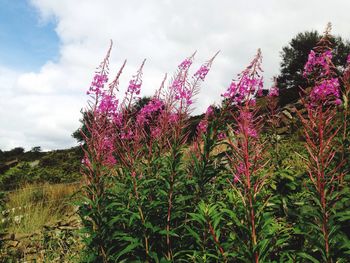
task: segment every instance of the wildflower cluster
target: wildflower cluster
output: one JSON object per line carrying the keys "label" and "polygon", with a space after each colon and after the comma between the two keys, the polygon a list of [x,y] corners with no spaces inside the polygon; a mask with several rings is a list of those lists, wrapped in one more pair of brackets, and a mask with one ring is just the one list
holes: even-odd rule
{"label": "wildflower cluster", "polygon": [[157,98],[153,98],[148,104],[141,109],[137,116],[137,123],[140,125],[148,124],[149,123],[149,119],[153,116],[152,115],[160,111],[164,108],[164,102]]}
{"label": "wildflower cluster", "polygon": [[275,85],[269,89],[269,91],[268,96],[271,97],[278,97],[279,95],[279,90],[275,82]]}
{"label": "wildflower cluster", "polygon": [[[348,238],[339,224],[349,219],[349,198],[343,198],[348,180],[342,168],[345,154],[338,155],[338,112],[343,107],[333,107],[343,98],[344,104],[349,93],[341,94],[341,84],[348,91],[348,66],[342,78],[337,78],[332,61],[332,50],[323,46],[312,51],[306,64],[304,75],[309,78],[312,88],[306,99],[302,98],[305,107],[297,112],[304,129],[305,148],[300,141],[297,155],[288,137],[277,133],[280,111],[278,107],[279,92],[276,79],[267,96],[263,97],[262,57],[260,49],[247,68],[241,72],[222,95],[223,99],[221,105],[209,106],[201,117],[190,117],[191,106],[201,84],[207,76],[215,56],[203,64],[191,75],[190,70],[194,60],[194,54],[181,62],[169,84],[165,84],[166,76],[160,87],[151,99],[140,100],[144,62],[130,81],[123,98],[118,98],[118,81],[125,64],[121,68],[113,81],[108,85],[108,65],[109,51],[94,78],[88,92],[91,99],[86,110],[85,128],[82,133],[84,139],[82,169],[87,184],[83,190],[87,202],[80,205],[79,212],[84,226],[87,258],[92,262],[276,262],[338,262],[347,262],[350,247]],[[283,155],[277,142],[286,144],[291,150]],[[281,153],[278,162],[272,159]],[[345,142],[348,130],[342,135]],[[292,155],[291,161],[283,157]]]}
{"label": "wildflower cluster", "polygon": [[201,134],[205,133],[207,130],[209,118],[214,114],[213,106],[209,106],[206,111],[204,118],[200,121],[197,127],[197,136],[201,136]]}
{"label": "wildflower cluster", "polygon": [[105,85],[108,81],[108,78],[106,74],[104,73],[96,73],[91,84],[90,88],[87,92],[88,95],[92,94],[96,94],[97,95],[101,93]]}
{"label": "wildflower cluster", "polygon": [[310,99],[312,103],[320,102],[324,102],[332,98],[334,99],[334,103],[338,105],[342,104],[341,103],[340,96],[340,87],[338,78],[332,78],[330,79],[325,79],[323,80],[314,87],[313,88],[310,95]]}
{"label": "wildflower cluster", "polygon": [[306,77],[316,72],[321,76],[325,76],[330,74],[331,67],[330,66],[330,62],[332,59],[332,54],[330,50],[326,50],[326,51],[318,55],[315,51],[311,50],[309,54],[307,62],[304,67],[304,69],[303,76]]}
{"label": "wildflower cluster", "polygon": [[234,104],[241,104],[247,101],[255,102],[255,95],[261,96],[263,87],[263,78],[261,75],[262,70],[261,65],[262,58],[260,50],[259,50],[257,55],[255,59],[251,63],[238,77],[237,81],[233,80],[230,85],[226,91],[222,96],[227,99]]}
{"label": "wildflower cluster", "polygon": [[187,58],[183,61],[181,63],[178,67],[179,70],[174,79],[171,85],[171,88],[174,95],[175,100],[186,105],[191,105],[192,103],[192,98],[193,94],[192,90],[188,87],[187,79],[188,71],[193,62],[193,58],[195,54],[194,53],[191,57]]}

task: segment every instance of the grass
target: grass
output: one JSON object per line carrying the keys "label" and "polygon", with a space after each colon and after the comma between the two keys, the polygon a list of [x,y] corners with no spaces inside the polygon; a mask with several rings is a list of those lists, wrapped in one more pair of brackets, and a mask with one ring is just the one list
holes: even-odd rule
{"label": "grass", "polygon": [[4,218],[11,218],[11,220],[4,223],[5,230],[11,233],[25,234],[29,234],[42,229],[44,225],[54,222],[62,218],[68,214],[73,213],[74,209],[72,203],[75,197],[74,194],[79,190],[79,184],[57,184],[53,185],[47,184],[34,184],[30,185],[26,185],[19,190],[12,192],[7,195],[7,199],[6,206],[7,214]]}

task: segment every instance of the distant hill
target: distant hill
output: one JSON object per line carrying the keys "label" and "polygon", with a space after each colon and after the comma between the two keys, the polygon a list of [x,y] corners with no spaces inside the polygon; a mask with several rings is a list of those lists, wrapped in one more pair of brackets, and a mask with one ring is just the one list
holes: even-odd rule
{"label": "distant hill", "polygon": [[76,147],[68,149],[50,151],[46,152],[39,151],[39,148],[25,152],[23,148],[18,147],[8,151],[0,151],[0,190],[10,190],[18,187],[23,184],[43,182],[55,183],[72,182],[80,179],[80,165],[82,157],[82,151],[80,147]]}

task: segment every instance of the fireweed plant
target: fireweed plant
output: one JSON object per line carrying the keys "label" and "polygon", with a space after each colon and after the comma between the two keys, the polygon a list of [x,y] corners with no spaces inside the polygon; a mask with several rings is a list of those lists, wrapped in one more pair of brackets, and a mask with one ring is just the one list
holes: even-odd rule
{"label": "fireweed plant", "polygon": [[[83,224],[83,237],[86,245],[83,262],[326,262],[346,262],[349,245],[346,223],[349,218],[348,174],[344,157],[350,150],[338,143],[347,139],[348,127],[338,120],[348,119],[349,75],[348,67],[339,81],[332,76],[331,50],[316,48],[310,55],[305,71],[315,87],[303,101],[308,115],[299,112],[304,128],[308,155],[300,154],[307,160],[308,174],[303,174],[303,182],[297,179],[294,191],[301,191],[301,196],[307,198],[300,209],[293,209],[293,218],[280,200],[279,187],[273,187],[281,169],[288,170],[288,176],[293,177],[293,171],[283,166],[285,155],[277,144],[279,115],[277,85],[264,94],[261,64],[262,58],[260,50],[246,69],[232,82],[224,93],[221,105],[213,105],[208,108],[196,127],[195,136],[190,138],[190,119],[194,98],[210,70],[216,54],[191,74],[195,54],[183,60],[170,80],[165,76],[159,88],[152,97],[141,101],[142,75],[145,60],[131,78],[124,94],[120,96],[119,79],[126,64],[126,60],[110,82],[108,65],[111,48],[98,68],[88,91],[90,99],[84,113],[82,172],[86,181],[79,211]],[[339,86],[345,87],[342,94]],[[299,197],[292,200],[304,201]]]}
{"label": "fireweed plant", "polygon": [[[203,197],[196,212],[190,214],[194,223],[191,233],[196,240],[197,248],[191,257],[194,261],[245,262],[265,262],[273,257],[273,252],[284,243],[286,238],[277,222],[273,217],[270,209],[266,208],[270,200],[266,185],[272,172],[266,167],[268,163],[266,151],[267,147],[265,139],[260,136],[264,119],[258,115],[261,109],[256,105],[256,98],[262,96],[263,82],[261,64],[262,57],[259,49],[256,56],[248,67],[230,85],[226,92],[222,95],[224,99],[219,114],[214,115],[213,107],[209,107],[203,119],[199,124],[197,129],[198,135],[202,140],[203,147],[198,147],[199,143],[195,143],[197,153],[193,159],[194,166],[192,170],[194,174],[199,174],[198,178],[204,177],[211,186],[221,189],[219,193],[212,191]],[[272,87],[266,99],[273,101],[278,94],[276,89]],[[214,165],[207,159],[215,159]],[[222,148],[221,152],[214,149]]]}
{"label": "fireweed plant", "polygon": [[342,158],[336,158],[337,152],[341,151],[342,147],[339,143],[339,137],[342,137],[341,133],[342,128],[347,129],[339,121],[340,107],[342,103],[341,96],[341,89],[340,85],[341,81],[336,74],[336,69],[332,62],[332,51],[329,39],[330,25],[328,25],[323,37],[315,48],[310,53],[304,69],[304,76],[310,79],[311,89],[308,96],[302,100],[306,110],[306,115],[299,111],[297,112],[302,122],[303,126],[307,152],[307,171],[309,179],[306,185],[309,192],[309,204],[303,207],[305,219],[307,245],[310,249],[307,254],[303,254],[306,258],[319,262],[338,262],[339,255],[344,253],[349,253],[349,247],[345,245],[348,241],[344,233],[340,231],[342,222],[348,220],[349,213],[344,210],[349,196],[346,196],[348,187],[344,180],[345,173],[342,167],[346,160]]}

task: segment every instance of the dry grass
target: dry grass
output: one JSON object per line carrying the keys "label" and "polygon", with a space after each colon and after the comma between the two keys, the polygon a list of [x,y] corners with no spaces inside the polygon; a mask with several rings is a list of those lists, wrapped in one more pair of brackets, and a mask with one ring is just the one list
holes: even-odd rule
{"label": "dry grass", "polygon": [[25,234],[32,233],[41,229],[45,225],[57,221],[65,215],[73,212],[74,208],[72,204],[75,198],[74,193],[76,193],[79,188],[79,184],[58,184],[54,185],[46,184],[40,185],[27,185],[17,191],[8,194],[8,202],[6,203],[7,215],[3,218],[11,218],[11,221],[6,221],[5,226],[10,233],[21,233]]}

